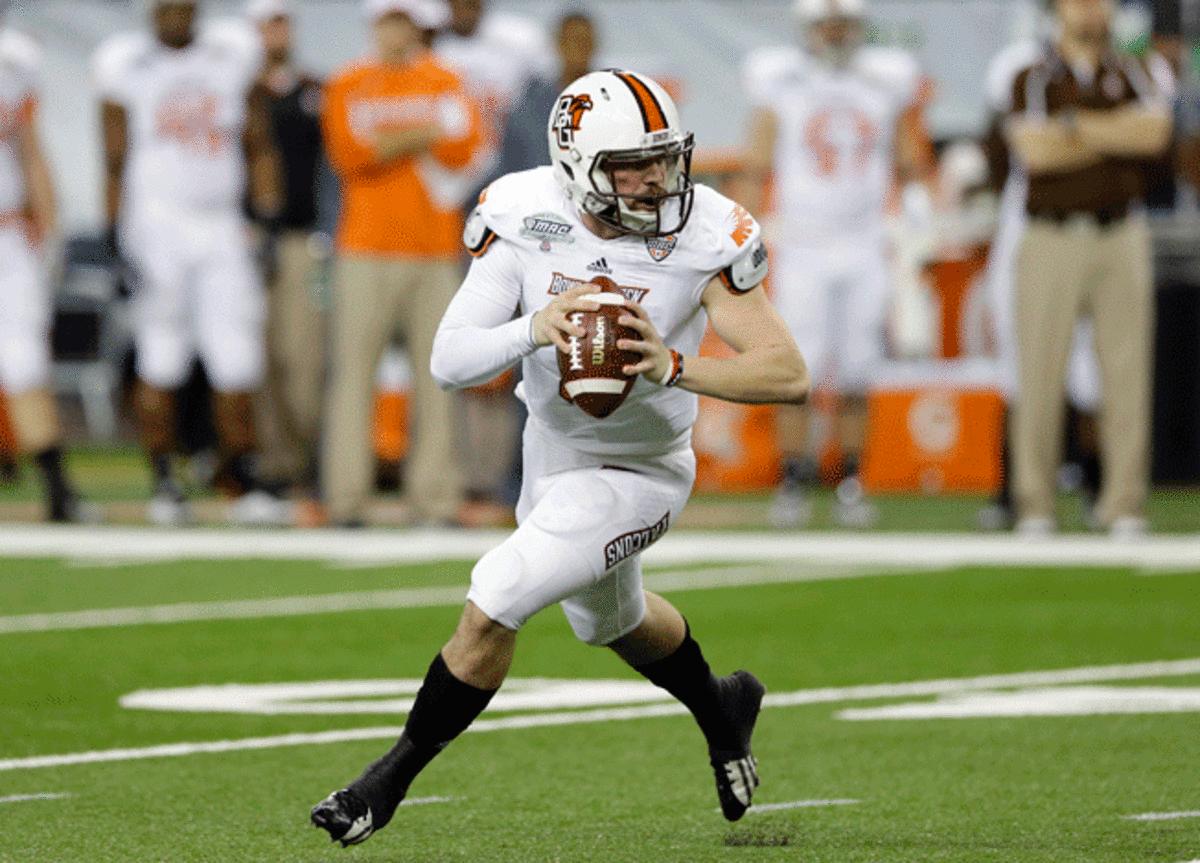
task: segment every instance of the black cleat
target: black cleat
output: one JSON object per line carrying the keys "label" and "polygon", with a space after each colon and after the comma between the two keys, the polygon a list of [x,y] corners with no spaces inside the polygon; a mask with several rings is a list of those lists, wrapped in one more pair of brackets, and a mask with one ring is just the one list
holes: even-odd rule
{"label": "black cleat", "polygon": [[710,762],[713,767],[721,809],[725,818],[731,822],[739,820],[751,805],[752,794],[759,784],[756,760],[751,752],[751,737],[766,689],[752,673],[740,670],[720,681],[724,696],[726,717],[730,721],[737,747],[733,749],[717,749],[710,746]]}
{"label": "black cleat", "polygon": [[340,842],[344,848],[363,842],[372,835],[375,830],[370,806],[348,789],[342,789],[333,793],[312,808],[310,818],[314,826],[326,830],[330,835],[332,841]]}

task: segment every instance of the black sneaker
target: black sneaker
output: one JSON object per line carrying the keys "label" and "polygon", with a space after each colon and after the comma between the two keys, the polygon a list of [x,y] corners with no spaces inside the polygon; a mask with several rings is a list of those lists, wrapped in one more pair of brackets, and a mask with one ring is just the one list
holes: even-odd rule
{"label": "black sneaker", "polygon": [[326,830],[330,835],[332,841],[340,842],[345,847],[363,842],[375,832],[372,815],[370,807],[353,792],[348,789],[342,789],[333,793],[312,808],[310,818],[314,826]]}
{"label": "black sneaker", "polygon": [[727,821],[738,821],[750,806],[753,793],[759,784],[756,760],[751,752],[751,737],[766,689],[756,677],[747,671],[740,670],[720,681],[725,695],[725,711],[732,727],[737,745],[736,749],[716,749],[710,746],[710,762],[713,767],[721,810]]}

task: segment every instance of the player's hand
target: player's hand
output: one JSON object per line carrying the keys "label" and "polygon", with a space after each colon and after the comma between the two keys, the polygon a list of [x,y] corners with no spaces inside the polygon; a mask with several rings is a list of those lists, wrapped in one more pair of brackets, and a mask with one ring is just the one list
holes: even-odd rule
{"label": "player's hand", "polygon": [[632,351],[641,355],[641,360],[635,364],[623,366],[622,372],[627,375],[642,375],[656,384],[664,380],[672,365],[672,360],[670,352],[651,321],[647,312],[640,304],[627,300],[625,304],[626,312],[618,319],[618,323],[629,327],[639,333],[641,340],[619,339],[616,346],[622,350]]}
{"label": "player's hand", "polygon": [[596,293],[597,288],[581,286],[559,294],[545,307],[537,312],[532,319],[532,333],[535,344],[539,346],[554,345],[565,354],[570,354],[570,349],[567,340],[572,336],[581,338],[586,335],[585,330],[570,321],[570,314],[579,311],[598,311],[601,305],[593,300],[583,299],[587,295]]}

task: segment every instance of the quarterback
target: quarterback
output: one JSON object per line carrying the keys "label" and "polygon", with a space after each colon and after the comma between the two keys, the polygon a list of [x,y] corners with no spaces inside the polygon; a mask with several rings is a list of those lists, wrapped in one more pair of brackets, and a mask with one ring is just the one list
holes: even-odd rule
{"label": "quarterback", "polygon": [[[431,360],[433,376],[445,387],[470,387],[521,361],[524,378],[518,392],[530,411],[524,434],[524,472],[516,532],[477,562],[459,626],[431,664],[398,743],[350,784],[314,806],[311,820],[345,846],[360,842],[388,823],[416,775],[485,708],[507,675],[519,629],[535,613],[558,602],[579,640],[606,648],[688,707],[704,736],[723,814],[732,821],[742,817],[759,782],[750,740],[765,689],[749,671],[715,677],[679,610],[642,587],[640,552],[661,537],[682,511],[694,480],[695,460],[690,441],[699,394],[748,403],[802,403],[810,390],[804,360],[761,288],[768,266],[758,224],[743,207],[689,178],[693,136],[682,130],[675,105],[660,85],[638,73],[610,70],[583,75],[562,92],[547,124],[551,165],[502,177],[486,189],[465,230],[465,243],[475,260],[439,328]],[[615,342],[634,359],[621,370],[636,382],[610,416],[598,420],[567,400],[556,357],[585,335],[579,320],[601,307],[594,297],[603,285],[623,308],[617,323],[638,335]],[[727,360],[695,356],[707,322],[737,353]]]}

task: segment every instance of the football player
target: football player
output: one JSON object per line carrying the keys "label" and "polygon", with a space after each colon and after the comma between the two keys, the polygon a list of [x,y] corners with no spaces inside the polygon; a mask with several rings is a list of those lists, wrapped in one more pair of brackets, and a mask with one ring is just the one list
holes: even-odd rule
{"label": "football player", "polygon": [[[901,51],[863,45],[865,0],[797,0],[794,9],[803,44],[757,50],[745,62],[745,85],[753,110],[739,197],[755,208],[768,178],[772,176],[779,223],[773,299],[809,363],[815,387],[827,386],[839,396],[838,422],[845,469],[834,510],[835,521],[847,526],[870,526],[875,510],[863,497],[856,470],[866,435],[866,396],[871,374],[883,356],[885,321],[890,294],[884,203],[895,176],[903,183],[920,177],[927,168],[927,139],[920,121],[921,76],[913,58]],[[817,479],[817,463],[807,436],[807,417],[800,409],[786,408],[779,411],[778,432],[784,463],[782,484],[772,506],[771,521],[777,527],[804,526],[811,516],[810,487]]]}
{"label": "football player", "polygon": [[[477,562],[458,628],[432,662],[398,743],[351,783],[314,807],[311,820],[345,846],[362,841],[388,822],[417,774],[486,707],[508,673],[519,628],[538,611],[559,602],[576,636],[587,644],[610,647],[623,661],[688,706],[705,737],[724,816],[735,821],[749,808],[758,779],[750,741],[765,687],[748,671],[714,677],[684,618],[666,599],[643,590],[640,555],[676,521],[692,488],[696,462],[690,443],[699,394],[745,403],[802,403],[810,388],[804,360],[761,287],[768,266],[758,223],[742,206],[689,178],[693,136],[683,131],[674,103],[660,85],[639,73],[610,70],[587,74],[566,87],[550,117],[548,136],[552,165],[507,175],[492,183],[466,225],[464,240],[475,261],[443,319],[432,354],[432,374],[444,387],[470,387],[521,361],[524,378],[518,392],[530,411],[524,434],[524,472],[516,532]],[[562,397],[555,351],[569,352],[568,339],[584,335],[571,315],[600,307],[588,294],[614,282],[626,309],[619,320],[640,336],[616,345],[640,356],[622,372],[636,379],[625,401],[606,419],[594,419]],[[696,356],[708,322],[738,354],[729,360]]]}
{"label": "football player", "polygon": [[278,216],[281,204],[280,181],[265,92],[255,84],[261,65],[261,42],[245,25],[196,25],[197,0],[149,0],[151,31],[116,35],[101,46],[95,58],[95,77],[101,100],[106,176],[106,213],[113,244],[137,273],[134,302],[138,387],[136,402],[143,442],[153,467],[154,493],[147,513],[154,523],[178,523],[187,519],[185,502],[171,471],[175,423],[174,392],[187,378],[195,354],[202,359],[214,390],[213,411],[225,466],[234,483],[247,492],[232,511],[236,521],[274,521],[278,516],[270,497],[257,488],[249,460],[255,445],[251,399],[264,374],[264,297],[240,207],[245,185],[257,216],[269,222]]}
{"label": "football player", "polygon": [[49,336],[51,317],[50,287],[44,266],[54,262],[38,260],[38,246],[50,257],[57,234],[57,209],[52,179],[36,128],[37,86],[41,57],[39,47],[28,37],[4,25],[6,0],[0,0],[0,262],[0,385],[7,395],[8,409],[20,448],[32,456],[44,481],[47,517],[53,521],[74,521],[82,519],[85,511],[65,474],[56,404],[50,383],[51,359]]}

